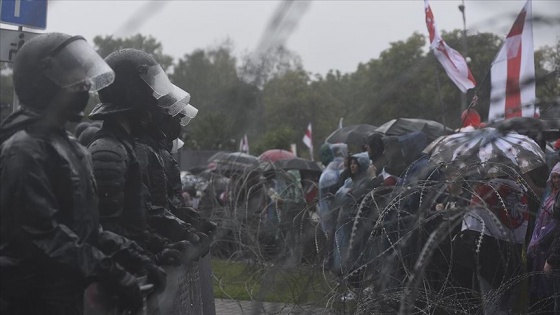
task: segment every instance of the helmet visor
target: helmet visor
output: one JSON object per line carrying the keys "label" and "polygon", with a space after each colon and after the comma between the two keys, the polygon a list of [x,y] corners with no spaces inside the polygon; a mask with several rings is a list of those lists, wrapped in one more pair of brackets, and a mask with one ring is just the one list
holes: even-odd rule
{"label": "helmet visor", "polygon": [[180,113],[183,117],[181,119],[180,123],[182,126],[186,126],[197,114],[198,113],[198,109],[191,105],[186,102],[187,103],[186,107],[182,109]]}
{"label": "helmet visor", "polygon": [[60,87],[78,91],[97,91],[111,84],[115,80],[115,75],[113,71],[110,67],[94,50],[83,38],[76,38],[66,45],[56,51],[49,59],[44,71],[45,75]]}
{"label": "helmet visor", "polygon": [[167,75],[159,64],[147,67],[141,66],[139,69],[139,73],[144,82],[149,85],[153,92],[153,96],[157,101],[159,106],[163,109],[165,113],[171,116],[182,114],[181,125],[185,126],[189,123],[191,119],[195,117],[198,111],[195,107],[189,104],[190,98],[190,94],[170,82]]}

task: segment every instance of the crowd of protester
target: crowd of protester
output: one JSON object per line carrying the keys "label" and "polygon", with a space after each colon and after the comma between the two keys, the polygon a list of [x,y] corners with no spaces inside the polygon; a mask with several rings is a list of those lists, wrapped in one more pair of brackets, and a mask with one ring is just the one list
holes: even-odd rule
{"label": "crowd of protester", "polygon": [[[474,163],[460,168],[447,164],[433,162],[425,133],[416,131],[396,136],[374,133],[365,138],[363,147],[324,143],[320,151],[323,172],[312,182],[318,193],[313,199],[303,199],[301,174],[279,170],[268,172],[261,167],[226,177],[226,182],[213,197],[224,211],[214,216],[220,224],[216,247],[224,250],[219,256],[286,263],[294,259],[299,262],[316,264],[323,271],[332,273],[347,290],[342,296],[343,300],[359,300],[370,305],[367,312],[378,311],[396,312],[404,306],[378,302],[388,292],[414,292],[422,282],[435,300],[438,295],[449,298],[431,302],[433,308],[442,311],[446,303],[457,303],[455,311],[467,313],[503,314],[524,313],[552,314],[558,311],[558,241],[560,229],[556,228],[560,200],[558,176],[560,169],[560,153],[557,140],[541,141],[524,136],[523,141],[541,144],[542,156],[548,156],[527,171],[507,162]],[[211,178],[203,187],[200,210],[217,208],[204,197],[212,190]],[[416,292],[404,304],[416,305],[420,293]],[[310,260],[305,255],[310,250],[318,254]],[[499,132],[516,133],[514,129]],[[220,246],[220,241],[232,246]]]}

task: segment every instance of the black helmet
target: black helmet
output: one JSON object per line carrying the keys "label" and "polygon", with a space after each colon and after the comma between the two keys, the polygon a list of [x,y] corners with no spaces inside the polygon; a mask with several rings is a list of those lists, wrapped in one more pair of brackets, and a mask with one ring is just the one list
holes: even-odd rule
{"label": "black helmet", "polygon": [[44,33],[26,42],[18,52],[15,63],[13,72],[15,91],[22,105],[32,107],[43,111],[60,89],[68,89],[75,92],[96,91],[112,83],[114,77],[114,73],[82,36],[72,36],[60,33]]}
{"label": "black helmet", "polygon": [[156,109],[167,115],[174,116],[181,113],[187,118],[183,120],[184,125],[195,116],[198,110],[189,104],[190,94],[172,84],[163,69],[152,56],[140,50],[132,49],[123,49],[110,54],[104,59],[115,72],[116,78],[113,84],[99,91],[100,103],[91,111],[90,118],[95,119],[101,119],[108,114],[130,111],[137,108],[148,110]]}

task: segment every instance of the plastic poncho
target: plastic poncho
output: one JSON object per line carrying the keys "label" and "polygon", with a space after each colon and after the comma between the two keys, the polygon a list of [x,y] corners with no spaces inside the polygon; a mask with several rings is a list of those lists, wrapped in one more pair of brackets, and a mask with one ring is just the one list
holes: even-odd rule
{"label": "plastic poncho", "polygon": [[[334,195],[338,189],[338,183],[341,173],[344,169],[344,160],[348,154],[348,149],[346,144],[326,144],[330,150],[333,157],[332,161],[327,166],[323,171],[319,179],[319,203],[318,201],[319,209],[320,223],[325,233],[330,233],[331,229],[334,228],[333,218],[330,218],[331,204],[334,199]],[[325,155],[329,155],[326,152]]]}

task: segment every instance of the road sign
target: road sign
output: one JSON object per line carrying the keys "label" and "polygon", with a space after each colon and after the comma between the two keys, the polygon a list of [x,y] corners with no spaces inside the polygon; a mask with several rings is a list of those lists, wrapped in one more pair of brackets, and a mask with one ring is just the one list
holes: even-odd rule
{"label": "road sign", "polygon": [[17,53],[23,44],[28,40],[40,34],[24,31],[20,31],[4,29],[0,29],[0,62],[14,62]]}
{"label": "road sign", "polygon": [[47,0],[0,0],[0,21],[3,23],[38,29],[46,29]]}

